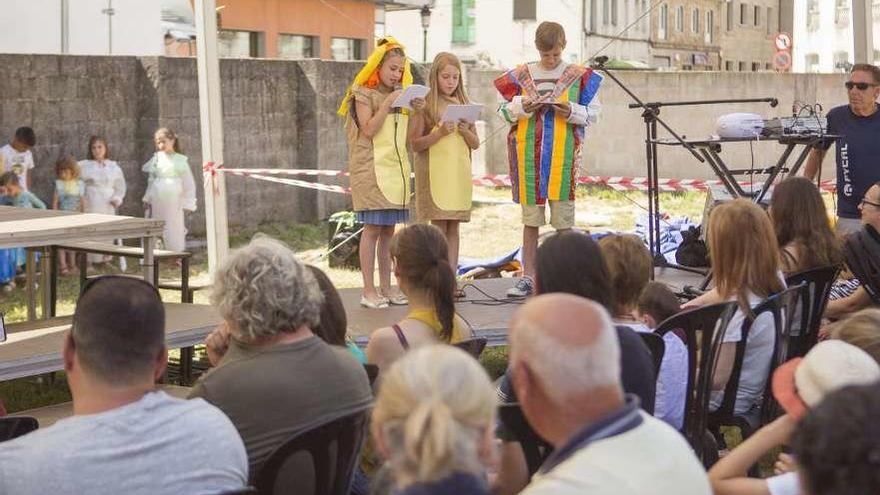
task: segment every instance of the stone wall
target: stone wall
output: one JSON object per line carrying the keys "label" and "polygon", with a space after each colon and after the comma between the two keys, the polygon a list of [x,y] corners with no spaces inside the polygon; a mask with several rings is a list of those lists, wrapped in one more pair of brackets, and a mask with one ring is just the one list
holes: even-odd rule
{"label": "stone wall", "polygon": [[[0,64],[9,76],[0,78],[0,144],[10,139],[16,126],[31,125],[39,137],[35,153],[34,191],[46,200],[51,199],[55,160],[64,153],[83,159],[89,134],[106,135],[113,155],[124,170],[130,189],[121,212],[131,215],[143,214],[140,202],[146,181],[139,168],[153,154],[152,133],[164,125],[176,130],[199,185],[202,163],[199,134],[198,93],[195,60],[186,58],[29,55],[0,55]],[[221,60],[222,95],[224,108],[225,166],[232,167],[345,169],[347,156],[342,120],[334,114],[346,86],[359,68],[358,62],[251,60]],[[751,111],[767,116],[788,114],[793,101],[821,102],[826,110],[845,101],[843,75],[621,72],[619,77],[646,101],[661,101],[778,96],[781,105],[776,110],[761,104],[752,105],[663,108],[662,117],[680,133],[694,137],[712,133],[717,116],[734,111]],[[603,107],[600,122],[588,130],[584,151],[584,173],[596,175],[644,176],[644,132],[639,111],[627,109],[628,98],[610,79],[605,81],[598,98]],[[273,220],[314,221],[351,206],[349,197],[232,176],[227,179],[230,226],[251,225]],[[472,100],[486,104],[483,117],[486,122],[486,165],[488,173],[507,173],[506,140],[507,126],[495,113],[498,97],[491,83],[498,71],[469,70],[465,80]],[[678,149],[662,149],[660,157],[660,177],[712,178],[711,170]],[[722,156],[737,168],[745,168],[752,159],[764,166],[777,158],[780,148],[770,142],[726,147]],[[199,211],[192,217],[192,231],[204,232],[203,197],[199,187]],[[416,81],[424,81],[425,70],[417,68]],[[343,180],[324,178],[327,183],[348,184]],[[833,169],[832,160],[827,160],[825,176]]]}

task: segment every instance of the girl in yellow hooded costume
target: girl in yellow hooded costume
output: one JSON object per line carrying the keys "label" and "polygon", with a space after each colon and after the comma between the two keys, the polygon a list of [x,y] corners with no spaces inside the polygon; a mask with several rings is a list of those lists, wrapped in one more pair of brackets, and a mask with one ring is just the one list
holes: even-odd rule
{"label": "girl in yellow hooded costume", "polygon": [[[365,225],[360,241],[359,254],[364,287],[361,304],[370,308],[384,308],[391,304],[407,304],[406,297],[391,287],[391,267],[390,244],[397,223],[405,223],[408,219],[411,167],[406,152],[408,115],[395,110],[391,107],[403,88],[413,83],[410,67],[402,45],[393,38],[386,37],[379,40],[376,48],[346,93],[338,113],[345,118],[349,155],[349,170],[353,204],[358,220]],[[375,286],[373,276],[377,254],[379,273],[379,291]],[[416,99],[410,104],[417,110],[424,107],[424,99]]]}

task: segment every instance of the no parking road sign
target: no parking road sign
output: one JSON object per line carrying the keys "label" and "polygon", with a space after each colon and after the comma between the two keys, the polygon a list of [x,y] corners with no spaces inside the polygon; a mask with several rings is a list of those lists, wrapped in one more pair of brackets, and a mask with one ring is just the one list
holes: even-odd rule
{"label": "no parking road sign", "polygon": [[778,32],[774,38],[774,43],[778,51],[779,50],[791,50],[792,46],[792,38],[790,34],[783,32]]}
{"label": "no parking road sign", "polygon": [[772,62],[774,68],[779,71],[787,71],[791,69],[792,63],[792,57],[791,53],[787,50],[779,50],[774,54]]}

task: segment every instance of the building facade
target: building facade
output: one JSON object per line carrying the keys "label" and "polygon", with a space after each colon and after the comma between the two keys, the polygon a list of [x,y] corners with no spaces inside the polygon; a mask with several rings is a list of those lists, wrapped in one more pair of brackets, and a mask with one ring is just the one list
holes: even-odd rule
{"label": "building facade", "polygon": [[773,57],[777,50],[773,40],[780,29],[780,0],[730,0],[719,2],[723,19],[719,30],[722,64],[722,71],[755,71],[774,70]]}
{"label": "building facade", "polygon": [[[793,67],[796,72],[835,72],[846,71],[854,62],[853,18],[851,0],[795,0],[793,4]],[[872,4],[873,34],[873,64],[880,64],[880,0],[874,0]]]}
{"label": "building facade", "polygon": [[24,1],[5,1],[1,3],[3,24],[0,30],[0,53],[100,55],[159,55],[163,53],[161,26],[161,6],[159,2],[138,0],[28,0]]}
{"label": "building facade", "polygon": [[721,51],[719,33],[719,2],[715,0],[670,0],[655,7],[651,16],[651,31],[650,40],[652,60],[651,65],[660,69],[679,70],[721,70]]}
{"label": "building facade", "polygon": [[[560,22],[566,32],[567,44],[564,56],[567,61],[582,63],[597,55],[649,62],[649,24],[646,17],[636,21],[648,8],[648,0],[592,0],[576,1],[522,0],[449,0],[434,2],[427,29],[423,29],[419,10],[386,11],[384,30],[407,45],[410,54],[414,59],[431,61],[438,52],[446,51],[455,53],[464,61],[487,67],[510,68],[525,61],[538,60],[538,53],[534,46],[534,35],[537,25],[544,21]],[[619,34],[619,39],[613,40],[615,34]]]}

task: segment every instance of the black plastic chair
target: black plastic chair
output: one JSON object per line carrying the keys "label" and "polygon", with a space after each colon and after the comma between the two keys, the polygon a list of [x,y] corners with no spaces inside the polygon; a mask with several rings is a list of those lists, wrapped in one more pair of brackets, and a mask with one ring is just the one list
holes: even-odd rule
{"label": "black plastic chair", "polygon": [[479,360],[479,359],[487,344],[487,339],[483,338],[474,338],[464,341],[458,342],[453,345],[467,352],[476,359]]}
{"label": "black plastic chair", "polygon": [[696,308],[676,314],[660,323],[655,331],[657,335],[662,336],[669,332],[680,330],[684,334],[688,357],[687,389],[685,401],[685,412],[682,432],[703,464],[708,467],[717,460],[717,443],[708,428],[708,416],[711,387],[725,330],[736,311],[736,305],[733,301]]}
{"label": "black plastic chair", "polygon": [[37,418],[26,416],[8,416],[0,418],[0,442],[11,440],[24,435],[38,429],[39,425]]}
{"label": "black plastic chair", "polygon": [[223,492],[216,495],[248,495],[259,494],[258,490],[254,487],[250,486],[247,486],[236,490]]}
{"label": "black plastic chair", "polygon": [[639,332],[639,334],[651,352],[652,356],[655,374],[659,375],[659,372],[665,352],[665,342],[662,336],[654,333],[649,333]]}
{"label": "black plastic chair", "polygon": [[[717,433],[719,426],[734,426],[740,429],[744,441],[774,414],[777,409],[771,391],[771,376],[776,367],[783,363],[789,354],[791,331],[794,325],[797,309],[801,305],[808,288],[805,283],[787,289],[766,299],[752,310],[753,317],[744,319],[742,331],[742,339],[738,342],[734,364],[724,391],[724,396],[718,409],[710,414],[710,427]],[[746,348],[751,328],[756,320],[765,313],[772,315],[774,330],[774,349],[770,357],[763,395],[759,424],[752,424],[747,417],[735,414],[735,406]]]}
{"label": "black plastic chair", "polygon": [[801,317],[793,329],[787,359],[804,356],[816,343],[823,315],[828,302],[830,292],[840,271],[840,266],[833,265],[803,271],[792,274],[786,280],[787,287],[792,287],[805,283],[808,287],[803,297]]}
{"label": "black plastic chair", "polygon": [[523,449],[530,477],[535,474],[543,463],[553,450],[552,446],[535,432],[525,417],[519,403],[505,403],[498,406],[499,419],[507,428],[511,430]]}
{"label": "black plastic chair", "polygon": [[[260,469],[255,483],[260,495],[270,495],[288,493],[323,495],[348,495],[353,474],[365,435],[367,420],[369,413],[365,410],[336,420],[294,436],[273,452]],[[311,485],[312,491],[305,490]]]}
{"label": "black plastic chair", "polygon": [[375,382],[376,378],[378,377],[379,371],[379,367],[374,364],[364,364],[363,366],[368,377],[371,387]]}

